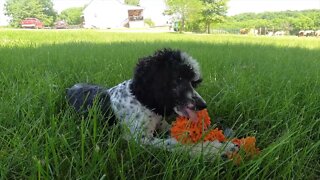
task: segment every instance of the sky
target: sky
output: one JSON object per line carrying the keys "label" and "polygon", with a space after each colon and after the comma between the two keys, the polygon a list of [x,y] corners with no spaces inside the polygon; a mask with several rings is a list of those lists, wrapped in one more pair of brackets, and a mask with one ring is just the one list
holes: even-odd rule
{"label": "sky", "polygon": [[[320,9],[320,0],[229,0],[228,4],[229,8],[228,11],[228,15],[233,15],[246,12],[254,12],[256,13],[268,11],[276,11],[293,10],[316,9]],[[72,7],[78,7],[88,3],[91,0],[52,0],[54,4],[54,8],[59,12],[65,9]],[[0,25],[2,25],[6,22],[7,18],[4,16],[3,7],[5,0],[0,0]]]}

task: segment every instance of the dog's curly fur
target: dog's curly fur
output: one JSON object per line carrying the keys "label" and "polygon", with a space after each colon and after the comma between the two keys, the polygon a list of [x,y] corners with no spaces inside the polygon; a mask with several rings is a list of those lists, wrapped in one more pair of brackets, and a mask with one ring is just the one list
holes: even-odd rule
{"label": "dog's curly fur", "polygon": [[[176,115],[186,116],[195,121],[195,111],[206,108],[206,103],[202,98],[195,90],[196,87],[202,80],[199,66],[196,60],[184,52],[179,50],[165,49],[157,51],[152,55],[140,59],[135,69],[133,78],[109,89],[94,85],[82,84],[77,84],[67,90],[67,98],[70,104],[79,112],[86,113],[93,104],[96,98],[100,106],[103,114],[111,120],[110,123],[119,123],[123,126],[125,126],[130,130],[129,135],[125,133],[125,137],[129,138],[133,137],[145,144],[151,144],[157,146],[164,146],[169,149],[175,148],[178,143],[176,140],[169,137],[165,138],[160,138],[155,136],[155,132],[160,133],[168,132],[170,128],[170,117]],[[207,151],[203,151],[203,145],[196,145],[192,147],[191,152],[197,152],[201,151],[207,154],[215,154],[220,151],[223,153],[238,150],[232,143],[223,144],[216,141],[210,143],[206,143]],[[111,107],[112,111],[107,107]]]}

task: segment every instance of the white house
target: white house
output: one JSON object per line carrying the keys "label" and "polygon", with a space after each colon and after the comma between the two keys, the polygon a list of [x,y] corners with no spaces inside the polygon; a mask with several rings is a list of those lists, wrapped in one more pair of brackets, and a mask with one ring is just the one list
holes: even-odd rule
{"label": "white house", "polygon": [[166,0],[140,0],[140,6],[144,8],[144,18],[146,19],[150,19],[154,22],[155,26],[164,26],[168,25],[170,20],[171,16],[168,16],[164,15],[165,10],[167,10],[168,9],[166,4],[165,1]]}
{"label": "white house", "polygon": [[5,1],[2,1],[0,0],[0,26],[7,26],[9,23],[9,17],[6,16],[4,10],[4,5]]}
{"label": "white house", "polygon": [[143,14],[143,8],[138,6],[132,6],[124,4],[123,1],[117,0],[92,0],[83,11],[84,25],[85,28],[97,28],[102,29],[113,28],[128,27],[132,28],[139,27],[144,27]]}

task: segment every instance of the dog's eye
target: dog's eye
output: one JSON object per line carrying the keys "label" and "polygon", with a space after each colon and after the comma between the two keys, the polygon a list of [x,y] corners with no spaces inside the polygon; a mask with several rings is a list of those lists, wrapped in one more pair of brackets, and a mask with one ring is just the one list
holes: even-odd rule
{"label": "dog's eye", "polygon": [[197,87],[202,81],[202,79],[197,79],[199,80],[193,81],[191,83],[193,87]]}
{"label": "dog's eye", "polygon": [[193,88],[195,88],[199,85],[196,83],[192,82],[191,84]]}

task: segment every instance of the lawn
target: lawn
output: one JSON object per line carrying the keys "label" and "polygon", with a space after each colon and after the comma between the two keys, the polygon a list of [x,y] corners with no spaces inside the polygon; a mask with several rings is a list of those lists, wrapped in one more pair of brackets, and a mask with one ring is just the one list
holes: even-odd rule
{"label": "lawn", "polygon": [[[276,37],[262,37],[219,35],[175,34],[173,33],[154,34],[142,33],[115,33],[93,30],[69,30],[65,31],[47,30],[9,30],[1,29],[0,35],[0,179],[53,179],[175,179],[320,179],[320,38]],[[187,52],[199,61],[203,72],[204,82],[199,88],[200,93],[208,103],[208,110],[213,120],[217,117],[222,117],[224,126],[233,127],[237,137],[256,136],[258,147],[263,150],[255,159],[245,161],[237,166],[231,161],[224,161],[218,158],[209,161],[201,158],[192,158],[185,152],[170,152],[160,149],[141,146],[133,141],[126,142],[119,137],[119,128],[109,128],[101,124],[95,110],[91,119],[81,119],[68,107],[64,98],[66,88],[78,82],[88,82],[111,87],[131,77],[138,58],[151,54],[155,50],[163,47],[178,48]]]}

